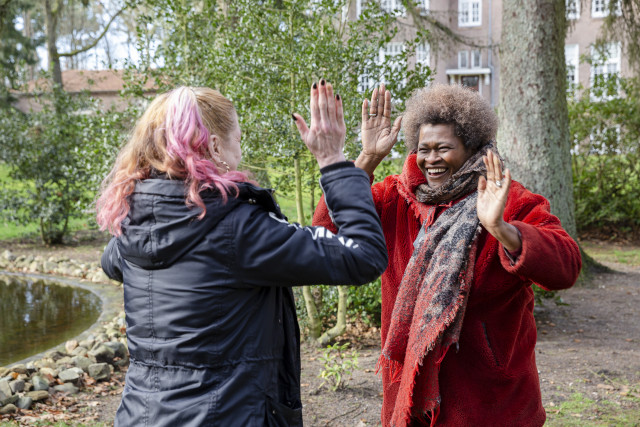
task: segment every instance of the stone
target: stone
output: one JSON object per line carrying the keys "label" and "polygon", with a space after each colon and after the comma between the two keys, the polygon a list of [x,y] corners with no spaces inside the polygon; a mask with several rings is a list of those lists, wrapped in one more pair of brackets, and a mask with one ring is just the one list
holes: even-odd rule
{"label": "stone", "polygon": [[123,343],[116,341],[111,341],[109,342],[105,342],[104,345],[110,348],[114,351],[116,357],[120,357],[121,358],[125,357],[128,353],[127,348]]}
{"label": "stone", "polygon": [[4,394],[6,396],[11,396],[13,393],[8,380],[4,379],[2,380],[0,380],[0,392]]}
{"label": "stone", "polygon": [[57,369],[47,368],[49,367],[45,367],[40,369],[39,373],[44,376],[52,376],[50,377],[55,378],[58,376],[59,372]]}
{"label": "stone", "polygon": [[53,272],[57,267],[57,263],[51,262],[49,261],[45,261],[42,265],[44,272],[49,273]]}
{"label": "stone", "polygon": [[42,271],[42,267],[40,262],[36,261],[34,261],[30,263],[28,269],[29,272],[34,273]]}
{"label": "stone", "polygon": [[72,358],[73,365],[81,369],[85,372],[88,372],[88,367],[95,362],[86,357],[80,356],[76,356]]}
{"label": "stone", "polygon": [[110,328],[106,330],[106,333],[109,339],[110,340],[114,338],[118,338],[120,335],[120,333],[118,329],[114,328]]}
{"label": "stone", "polygon": [[71,275],[75,277],[79,277],[82,278],[84,277],[84,273],[82,269],[77,268],[73,270],[72,269]]}
{"label": "stone", "polygon": [[83,372],[82,368],[74,367],[73,368],[67,369],[60,372],[58,376],[59,379],[65,382],[78,382],[82,376]]}
{"label": "stone", "polygon": [[92,335],[86,339],[79,342],[79,346],[87,349],[91,349],[94,346],[95,342],[95,337]]}
{"label": "stone", "polygon": [[58,392],[63,392],[69,394],[74,394],[78,393],[79,389],[74,385],[71,383],[64,383],[66,384],[58,385],[54,386],[54,390]]}
{"label": "stone", "polygon": [[99,344],[88,353],[96,358],[97,362],[102,363],[112,363],[115,356],[115,351],[109,347],[103,344]]}
{"label": "stone", "polygon": [[58,368],[63,368],[68,365],[71,365],[72,363],[72,358],[68,356],[66,356],[62,358],[57,360],[56,362],[56,366],[60,367]]}
{"label": "stone", "polygon": [[100,270],[91,275],[91,281],[94,283],[98,283],[109,282],[109,277],[101,270]]}
{"label": "stone", "polygon": [[56,365],[55,363],[52,359],[48,358],[44,358],[35,362],[36,365],[39,369],[46,368],[56,369]]}
{"label": "stone", "polygon": [[33,361],[26,363],[26,368],[28,372],[28,373],[32,373],[38,370],[34,362]]}
{"label": "stone", "polygon": [[33,384],[31,382],[27,381],[26,380],[25,385],[24,392],[28,392],[32,390],[33,388]]}
{"label": "stone", "polygon": [[81,356],[79,357],[85,356],[88,354],[88,350],[85,347],[79,346],[73,350],[71,354],[74,356]]}
{"label": "stone", "polygon": [[49,386],[49,381],[41,376],[39,375],[35,375],[31,378],[31,382],[33,386],[33,390],[35,391],[39,391],[48,390]]}
{"label": "stone", "polygon": [[106,363],[96,363],[98,364],[93,364],[88,367],[88,374],[93,378],[97,380],[103,380],[107,379],[108,380],[111,376],[111,366]]}
{"label": "stone", "polygon": [[6,405],[15,403],[18,400],[19,396],[17,395],[6,395],[2,392],[0,392],[0,406],[4,406]]}
{"label": "stone", "polygon": [[65,350],[69,353],[71,354],[74,349],[78,347],[78,341],[76,340],[70,340],[65,343]]}
{"label": "stone", "polygon": [[110,341],[110,340],[107,334],[103,332],[103,333],[98,334],[97,339],[98,341],[102,343],[106,341]]}
{"label": "stone", "polygon": [[26,393],[26,396],[31,398],[34,401],[38,401],[45,400],[49,398],[49,394],[48,391],[42,390],[36,390],[38,391],[33,391]]}
{"label": "stone", "polygon": [[2,254],[2,258],[12,262],[16,260],[16,256],[10,251],[9,250],[5,250]]}
{"label": "stone", "polygon": [[29,409],[33,403],[33,399],[29,397],[24,396],[19,398],[16,404],[18,408],[23,409]]}
{"label": "stone", "polygon": [[0,414],[5,415],[15,413],[17,412],[17,407],[14,405],[12,404],[8,404],[0,408]]}
{"label": "stone", "polygon": [[56,350],[50,352],[45,355],[46,357],[51,359],[55,362],[64,357],[68,355]]}
{"label": "stone", "polygon": [[0,378],[4,377],[6,374],[10,372],[10,369],[8,368],[0,367]]}
{"label": "stone", "polygon": [[13,381],[9,382],[9,385],[14,394],[17,393],[23,392],[25,387],[25,381],[20,379],[18,379]]}
{"label": "stone", "polygon": [[23,364],[17,364],[19,365],[15,365],[10,368],[11,372],[15,372],[19,374],[28,374],[28,371],[25,365]]}

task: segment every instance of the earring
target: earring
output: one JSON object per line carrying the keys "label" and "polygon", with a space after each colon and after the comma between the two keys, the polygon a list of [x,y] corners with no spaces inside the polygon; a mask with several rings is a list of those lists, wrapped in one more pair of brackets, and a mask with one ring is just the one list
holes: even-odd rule
{"label": "earring", "polygon": [[220,160],[220,162],[226,169],[226,173],[230,172],[230,167],[227,162],[226,162],[222,160]]}

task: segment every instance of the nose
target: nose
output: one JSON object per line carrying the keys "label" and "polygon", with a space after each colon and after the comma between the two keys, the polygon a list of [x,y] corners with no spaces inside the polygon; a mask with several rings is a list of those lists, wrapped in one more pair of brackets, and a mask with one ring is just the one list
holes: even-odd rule
{"label": "nose", "polygon": [[427,155],[425,159],[425,162],[428,163],[435,163],[441,159],[441,158],[437,150],[430,150]]}

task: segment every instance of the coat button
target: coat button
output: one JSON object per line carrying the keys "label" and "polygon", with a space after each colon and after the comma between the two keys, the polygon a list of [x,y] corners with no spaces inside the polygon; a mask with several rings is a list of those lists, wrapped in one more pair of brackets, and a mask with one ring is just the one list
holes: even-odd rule
{"label": "coat button", "polygon": [[275,415],[276,415],[276,410],[272,410],[272,414]]}
{"label": "coat button", "polygon": [[248,203],[254,205],[252,204],[256,204],[256,200],[252,198],[249,198],[248,201]]}
{"label": "coat button", "polygon": [[278,319],[279,323],[281,324],[282,323],[282,319]]}

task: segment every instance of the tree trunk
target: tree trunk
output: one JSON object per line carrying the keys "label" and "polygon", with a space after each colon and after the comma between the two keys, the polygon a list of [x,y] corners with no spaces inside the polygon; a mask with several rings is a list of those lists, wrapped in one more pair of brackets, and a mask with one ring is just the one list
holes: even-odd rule
{"label": "tree trunk", "polygon": [[331,340],[343,334],[346,330],[347,294],[348,296],[348,286],[338,286],[339,297],[338,304],[338,310],[336,314],[336,325],[324,333],[317,341],[318,344],[323,347],[329,344]]}
{"label": "tree trunk", "polygon": [[503,0],[502,37],[500,50],[501,72],[499,109],[500,125],[498,144],[507,165],[513,172],[513,177],[532,191],[549,199],[552,212],[559,217],[568,233],[576,237],[568,116],[566,97],[566,69],[564,57],[564,46],[566,33],[565,2],[556,0]]}
{"label": "tree trunk", "polygon": [[55,0],[45,0],[45,22],[47,38],[47,48],[48,54],[49,72],[51,73],[53,82],[62,86],[62,82],[60,60],[56,44],[57,42],[57,28],[59,8],[61,7],[60,3]]}

